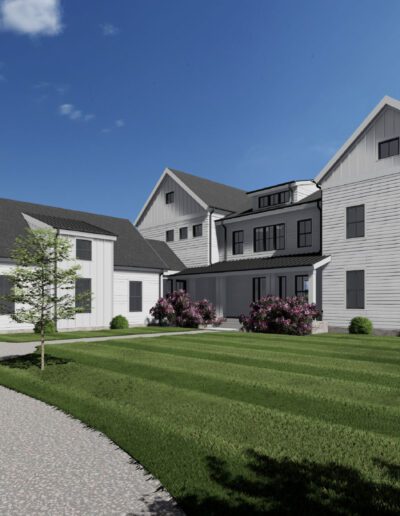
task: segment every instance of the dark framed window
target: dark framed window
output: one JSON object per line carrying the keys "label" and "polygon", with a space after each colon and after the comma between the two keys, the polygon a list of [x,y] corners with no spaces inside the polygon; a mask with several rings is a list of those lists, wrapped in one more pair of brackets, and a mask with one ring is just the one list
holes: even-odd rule
{"label": "dark framed window", "polygon": [[0,278],[0,315],[4,315],[13,314],[15,311],[15,306],[14,302],[9,301],[2,296],[8,296],[11,294],[12,286],[11,282],[7,276],[1,275]]}
{"label": "dark framed window", "polygon": [[171,279],[167,279],[166,282],[166,290],[165,294],[171,294],[173,291],[173,280]]}
{"label": "dark framed window", "polygon": [[91,313],[92,309],[91,304],[91,278],[77,278],[75,286],[75,304],[76,308],[78,308],[80,313]]}
{"label": "dark framed window", "polygon": [[267,195],[261,196],[259,198],[259,208],[270,207],[288,203],[290,200],[290,190],[284,190],[284,191]]}
{"label": "dark framed window", "polygon": [[174,241],[174,230],[167,230],[166,233],[166,241],[168,242],[170,242]]}
{"label": "dark framed window", "polygon": [[295,278],[295,295],[299,297],[304,297],[308,300],[309,288],[309,279],[308,275],[296,275]]}
{"label": "dark framed window", "polygon": [[347,239],[351,238],[364,237],[365,233],[365,205],[357,205],[359,206],[346,207],[346,235]]}
{"label": "dark framed window", "polygon": [[252,296],[253,302],[256,302],[266,295],[266,278],[264,277],[254,277],[252,280],[252,284],[253,288],[252,290],[253,294]]}
{"label": "dark framed window", "polygon": [[198,224],[193,226],[193,237],[201,237],[203,233],[202,230],[202,224]]}
{"label": "dark framed window", "polygon": [[351,271],[346,271],[346,307],[349,309],[364,309],[365,305],[365,274],[364,270],[355,270]]}
{"label": "dark framed window", "polygon": [[170,204],[174,203],[174,191],[170,191],[172,192],[167,192],[165,196],[165,200],[166,204]]}
{"label": "dark framed window", "polygon": [[92,243],[90,240],[78,239],[76,241],[76,259],[91,261],[92,259]]}
{"label": "dark framed window", "polygon": [[179,229],[179,234],[180,240],[183,240],[188,238],[188,229],[187,227],[183,227]]}
{"label": "dark framed window", "polygon": [[399,155],[400,151],[399,141],[399,137],[391,139],[379,143],[378,151],[379,157],[379,159],[382,159],[396,155]]}
{"label": "dark framed window", "polygon": [[279,296],[280,298],[284,298],[287,297],[287,277],[285,276],[279,276],[278,279],[278,286]]}
{"label": "dark framed window", "polygon": [[187,286],[186,285],[186,280],[176,280],[176,289],[178,290],[182,290],[186,291]]}
{"label": "dark framed window", "polygon": [[285,249],[285,224],[277,224],[277,225],[255,228],[254,229],[253,240],[253,244],[254,252],[270,251],[275,250],[280,250]]}
{"label": "dark framed window", "polygon": [[312,247],[312,219],[306,219],[304,220],[299,220],[297,224],[297,228],[298,236],[297,235],[298,242],[297,244],[299,248],[306,247]]}
{"label": "dark framed window", "polygon": [[244,236],[244,231],[242,230],[237,230],[239,231],[234,231],[232,234],[232,254],[235,255],[239,254],[243,254]]}
{"label": "dark framed window", "polygon": [[142,312],[142,281],[129,281],[129,312]]}

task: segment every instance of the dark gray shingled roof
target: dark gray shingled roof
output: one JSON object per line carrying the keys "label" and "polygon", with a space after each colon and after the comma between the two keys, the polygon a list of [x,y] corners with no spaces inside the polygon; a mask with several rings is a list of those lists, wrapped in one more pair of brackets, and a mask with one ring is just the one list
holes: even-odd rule
{"label": "dark gray shingled roof", "polygon": [[185,268],[185,266],[183,263],[167,244],[167,242],[150,239],[146,239],[153,249],[166,265],[168,270],[172,270],[179,271]]}
{"label": "dark gray shingled roof", "polygon": [[111,232],[88,223],[81,220],[70,219],[40,214],[26,213],[30,216],[47,224],[56,229],[67,230],[97,234],[107,235],[112,236],[117,236]]}
{"label": "dark gray shingled roof", "polygon": [[172,276],[178,276],[198,274],[204,274],[241,271],[267,269],[284,268],[308,266],[312,266],[326,257],[319,254],[312,253],[311,254],[279,256],[268,258],[255,258],[234,260],[218,262],[208,266],[188,268]]}
{"label": "dark gray shingled roof", "polygon": [[120,218],[36,204],[6,199],[0,199],[0,258],[9,258],[16,237],[22,234],[28,225],[22,214],[24,213],[34,217],[45,216],[61,219],[68,219],[73,225],[78,221],[83,222],[91,226],[90,232],[93,232],[93,225],[118,237],[114,247],[114,265],[124,267],[140,267],[154,269],[165,269],[164,263],[129,220]]}
{"label": "dark gray shingled roof", "polygon": [[248,205],[248,198],[245,191],[223,184],[216,182],[168,167],[179,179],[185,183],[187,187],[195,193],[208,206],[212,208],[218,208],[227,211],[236,212],[245,209]]}
{"label": "dark gray shingled roof", "polygon": [[240,212],[233,213],[228,215],[222,219],[219,219],[222,221],[226,219],[230,219],[254,214],[284,209],[318,201],[322,198],[321,190],[317,190],[317,191],[297,202],[289,204],[283,204],[275,206],[258,209],[254,209],[250,208]]}

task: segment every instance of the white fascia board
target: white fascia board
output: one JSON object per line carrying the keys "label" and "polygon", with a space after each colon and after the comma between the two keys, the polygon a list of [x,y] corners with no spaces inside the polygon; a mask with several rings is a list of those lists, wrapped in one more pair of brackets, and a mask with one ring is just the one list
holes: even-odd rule
{"label": "white fascia board", "polygon": [[313,265],[314,270],[315,270],[322,267],[323,266],[331,262],[331,256],[327,256],[329,257],[326,257],[320,261]]}
{"label": "white fascia board", "polygon": [[141,218],[145,212],[148,206],[152,199],[155,195],[159,187],[167,174],[175,181],[195,200],[207,211],[208,206],[181,181],[169,168],[165,168],[165,169],[151,192],[144,205],[140,212],[135,220],[135,226],[138,225]]}
{"label": "white fascia board", "polygon": [[319,183],[323,179],[342,157],[347,151],[366,130],[369,126],[386,106],[391,107],[400,111],[400,101],[386,95],[364,120],[325,166],[315,178],[316,183]]}
{"label": "white fascia board", "polygon": [[[155,274],[159,275],[163,273],[165,269],[155,268],[149,268],[137,266],[138,267],[132,266],[114,266],[114,272],[121,272],[144,273]],[[180,271],[175,271],[178,272]]]}
{"label": "white fascia board", "polygon": [[116,241],[118,237],[111,235],[106,235],[95,233],[83,232],[68,230],[59,230],[59,234],[62,236],[69,236],[81,238],[85,239],[96,239],[101,240]]}
{"label": "white fascia board", "polygon": [[281,273],[285,271],[293,272],[297,272],[312,273],[314,269],[312,265],[307,266],[289,267],[285,267],[270,269],[258,269],[244,270],[221,272],[212,272],[208,273],[196,274],[181,275],[175,278],[178,279],[198,279],[205,278],[211,276],[216,277],[221,276],[225,277],[230,276],[238,276],[245,275],[254,276],[254,274],[262,275],[263,274],[277,273]]}
{"label": "white fascia board", "polygon": [[281,213],[285,214],[291,211],[298,211],[303,210],[310,207],[308,206],[319,201],[315,200],[313,201],[307,202],[297,205],[296,204],[283,207],[271,210],[249,214],[244,215],[228,219],[221,220],[217,220],[216,224],[223,224],[225,225],[236,222],[240,222],[244,220],[251,220],[260,218],[267,217],[271,214],[272,215]]}

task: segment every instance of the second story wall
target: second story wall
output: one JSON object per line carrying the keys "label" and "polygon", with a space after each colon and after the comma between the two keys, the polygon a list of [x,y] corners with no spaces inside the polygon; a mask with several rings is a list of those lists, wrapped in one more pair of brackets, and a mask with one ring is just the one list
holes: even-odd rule
{"label": "second story wall", "polygon": [[[283,255],[315,253],[320,251],[320,211],[316,203],[311,203],[292,208],[273,210],[253,217],[249,216],[241,220],[229,219],[224,223],[227,231],[226,240],[226,258],[224,255],[224,243],[225,237],[223,227],[219,223],[217,227],[220,255],[220,260],[231,260],[249,258],[269,257]],[[254,245],[254,229],[256,228],[279,225],[285,224],[284,248],[255,252]],[[303,247],[299,247],[298,234],[298,222],[311,220],[311,238],[307,237],[307,246]],[[234,254],[233,249],[233,233],[236,231],[243,231],[243,252],[239,254]]]}

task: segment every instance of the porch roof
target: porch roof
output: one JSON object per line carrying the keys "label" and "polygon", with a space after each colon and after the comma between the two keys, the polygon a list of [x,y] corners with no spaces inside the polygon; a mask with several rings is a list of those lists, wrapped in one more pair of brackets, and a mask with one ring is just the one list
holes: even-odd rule
{"label": "porch roof", "polygon": [[320,262],[329,258],[317,253],[310,254],[278,256],[267,258],[254,258],[225,261],[218,262],[208,266],[197,267],[191,268],[187,268],[172,276],[184,276],[202,274],[221,273],[228,272],[245,271],[267,269],[277,269],[284,268],[314,266]]}

